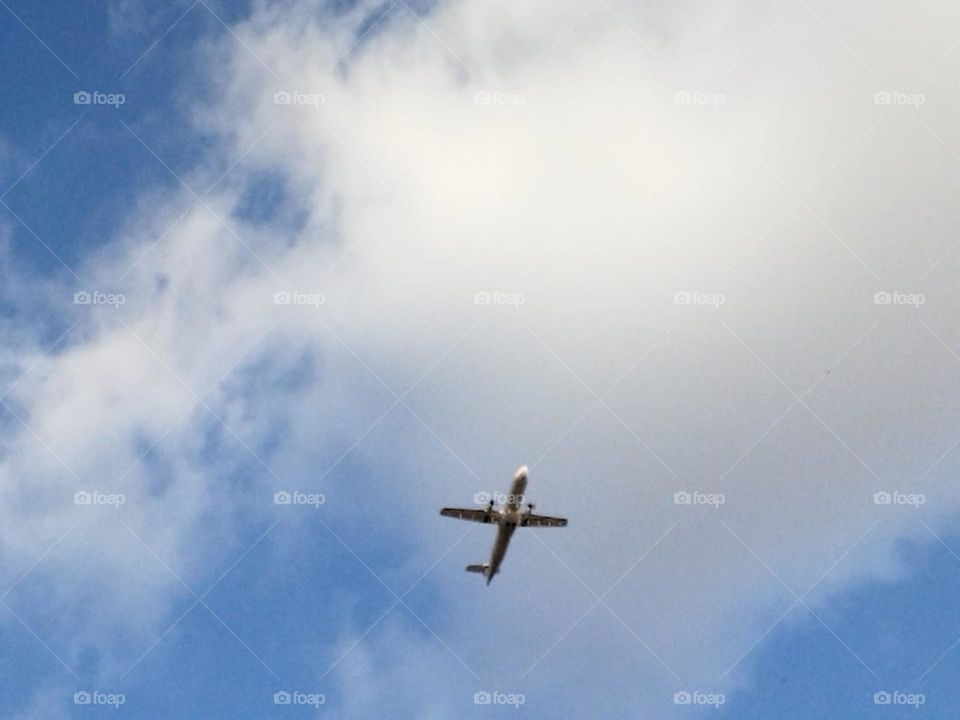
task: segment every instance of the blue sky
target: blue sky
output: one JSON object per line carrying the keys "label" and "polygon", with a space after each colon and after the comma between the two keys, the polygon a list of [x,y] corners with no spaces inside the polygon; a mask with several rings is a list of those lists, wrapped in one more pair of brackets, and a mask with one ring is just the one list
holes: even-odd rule
{"label": "blue sky", "polygon": [[[896,7],[834,11],[827,6],[635,8],[631,3],[497,3],[487,12],[470,3],[176,2],[106,1],[94,6],[2,0],[0,20],[6,79],[0,88],[0,486],[3,497],[0,543],[0,701],[4,717],[719,717],[946,717],[958,701],[960,555],[954,458],[960,370],[955,298],[958,166],[954,148],[951,31],[960,37],[960,18],[946,6],[895,29]],[[462,568],[488,556],[490,529],[438,518],[438,509],[505,486],[517,464],[532,466],[530,493],[540,512],[569,516],[569,529],[516,535],[502,573],[489,588]],[[275,492],[322,493],[320,506],[275,504]],[[474,704],[481,691],[523,696],[518,708]],[[76,92],[122,94],[121,106],[76,104]],[[682,692],[722,695],[722,707],[676,705]],[[121,708],[77,704],[75,692],[124,697]],[[923,698],[920,707],[876,705],[881,692]],[[875,493],[921,494],[922,505],[876,503]],[[324,697],[320,706],[276,704],[281,692]],[[77,503],[76,492],[123,497],[122,505]],[[277,104],[277,91],[323,100]],[[723,497],[720,507],[675,498]],[[103,299],[77,305],[77,291]]]}

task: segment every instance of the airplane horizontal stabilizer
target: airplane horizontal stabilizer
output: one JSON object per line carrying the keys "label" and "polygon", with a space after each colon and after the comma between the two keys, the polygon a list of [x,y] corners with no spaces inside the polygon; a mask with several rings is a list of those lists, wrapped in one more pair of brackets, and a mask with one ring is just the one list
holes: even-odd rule
{"label": "airplane horizontal stabilizer", "polygon": [[486,563],[482,564],[472,564],[467,566],[466,569],[467,572],[474,572],[479,573],[486,574],[490,566]]}

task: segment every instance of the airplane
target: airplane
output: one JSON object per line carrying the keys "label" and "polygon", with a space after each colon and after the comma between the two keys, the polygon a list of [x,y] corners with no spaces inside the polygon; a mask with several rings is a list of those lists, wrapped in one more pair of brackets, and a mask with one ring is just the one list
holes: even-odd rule
{"label": "airplane", "polygon": [[466,567],[467,572],[482,573],[487,579],[488,586],[499,570],[511,538],[517,527],[565,527],[568,519],[532,514],[535,506],[531,503],[526,504],[526,511],[523,510],[524,495],[529,473],[527,466],[521,466],[515,472],[510,493],[502,507],[495,510],[493,497],[485,509],[471,508],[444,508],[439,512],[443,516],[497,525],[498,530],[489,561],[482,564],[471,564]]}

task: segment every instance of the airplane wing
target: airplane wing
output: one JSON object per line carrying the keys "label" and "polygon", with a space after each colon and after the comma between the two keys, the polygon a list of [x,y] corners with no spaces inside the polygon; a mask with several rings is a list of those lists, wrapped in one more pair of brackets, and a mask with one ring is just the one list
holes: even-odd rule
{"label": "airplane wing", "polygon": [[567,518],[552,517],[532,514],[522,514],[521,526],[534,527],[563,527],[567,526]]}
{"label": "airplane wing", "polygon": [[440,513],[443,516],[472,521],[486,523],[492,522],[494,513],[485,509],[469,508],[443,508]]}

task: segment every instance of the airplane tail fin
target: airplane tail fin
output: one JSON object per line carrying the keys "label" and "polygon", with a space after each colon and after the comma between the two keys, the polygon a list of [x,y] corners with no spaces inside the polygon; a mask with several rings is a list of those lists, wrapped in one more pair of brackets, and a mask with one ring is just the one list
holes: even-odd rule
{"label": "airplane tail fin", "polygon": [[482,574],[487,580],[487,585],[489,585],[492,580],[492,576],[489,571],[490,567],[489,563],[485,563],[481,564],[471,564],[466,567],[466,572],[473,572]]}

